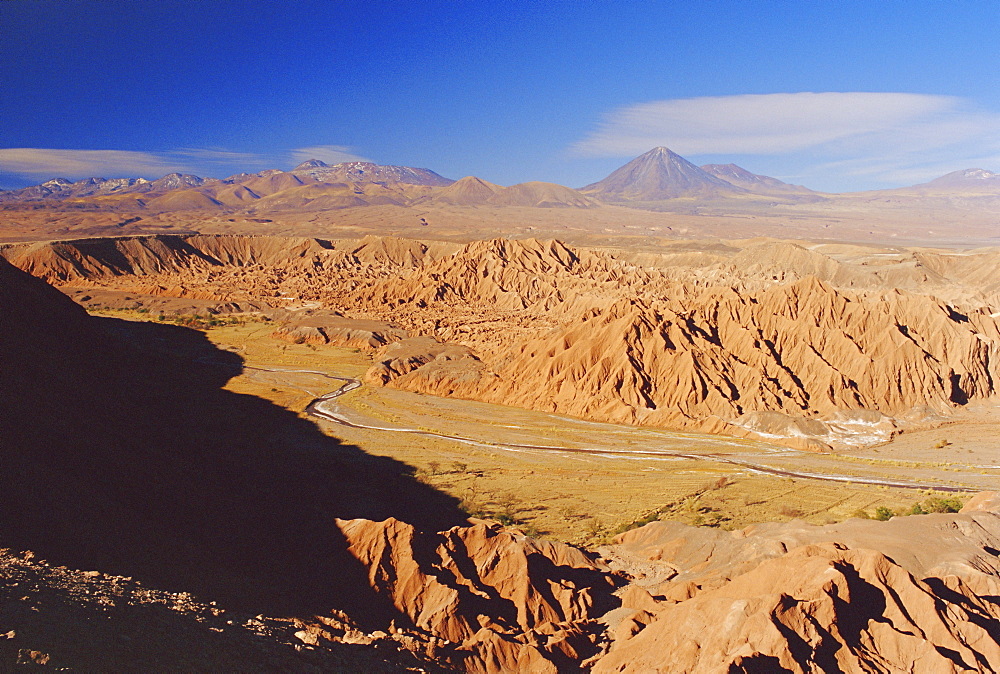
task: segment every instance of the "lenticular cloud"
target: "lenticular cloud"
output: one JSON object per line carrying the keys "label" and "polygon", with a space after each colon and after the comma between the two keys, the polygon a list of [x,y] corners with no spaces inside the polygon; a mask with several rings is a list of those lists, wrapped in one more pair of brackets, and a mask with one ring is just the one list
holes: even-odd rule
{"label": "lenticular cloud", "polygon": [[912,143],[948,144],[963,141],[987,130],[1000,116],[974,111],[962,98],[904,93],[828,92],[819,93],[798,93],[705,97],[656,101],[624,107],[610,113],[598,128],[573,147],[579,154],[593,156],[625,156],[643,152],[654,146],[665,145],[682,154],[787,154],[815,148],[849,151],[852,146]]}
{"label": "lenticular cloud", "polygon": [[78,177],[105,175],[142,175],[151,174],[160,175],[185,168],[183,164],[171,161],[154,153],[113,150],[86,150],[19,148],[0,149],[0,170],[21,174],[32,175]]}

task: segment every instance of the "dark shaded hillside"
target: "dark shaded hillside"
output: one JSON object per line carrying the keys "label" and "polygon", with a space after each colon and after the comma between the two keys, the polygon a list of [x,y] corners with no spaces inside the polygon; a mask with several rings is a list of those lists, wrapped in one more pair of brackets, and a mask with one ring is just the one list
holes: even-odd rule
{"label": "dark shaded hillside", "polygon": [[32,550],[55,563],[129,575],[272,615],[346,609],[355,619],[385,619],[394,609],[371,594],[359,563],[349,556],[333,518],[398,518],[433,532],[465,521],[453,500],[411,479],[406,464],[371,456],[320,433],[313,424],[262,399],[221,390],[226,381],[241,370],[241,358],[212,346],[200,332],[178,327],[92,318],[57,290],[0,260],[0,545]]}

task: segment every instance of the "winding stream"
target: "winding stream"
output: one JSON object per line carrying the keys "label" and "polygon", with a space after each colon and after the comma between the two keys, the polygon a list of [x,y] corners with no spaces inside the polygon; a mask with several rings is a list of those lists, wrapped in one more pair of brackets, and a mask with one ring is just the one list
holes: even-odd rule
{"label": "winding stream", "polygon": [[513,451],[545,451],[631,458],[669,458],[708,461],[731,465],[753,472],[781,477],[890,487],[917,490],[933,489],[937,491],[960,493],[977,491],[973,488],[894,479],[797,471],[776,468],[741,458],[737,459],[714,453],[696,454],[663,450],[637,450],[574,448],[545,445],[506,443],[490,443],[470,438],[414,428],[397,428],[371,425],[350,420],[336,409],[335,399],[362,386],[361,380],[313,370],[256,367],[244,365],[244,369],[273,373],[294,373],[314,375],[341,382],[339,387],[310,401],[305,410],[308,415],[333,423],[352,428],[379,432],[411,434],[439,438],[483,448]]}

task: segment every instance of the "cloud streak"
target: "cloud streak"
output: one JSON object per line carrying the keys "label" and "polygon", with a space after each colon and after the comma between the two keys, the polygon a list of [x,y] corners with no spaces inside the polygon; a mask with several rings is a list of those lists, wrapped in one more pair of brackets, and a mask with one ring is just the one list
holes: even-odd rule
{"label": "cloud streak", "polygon": [[692,98],[649,102],[623,107],[608,114],[598,127],[571,148],[576,155],[600,157],[628,157],[662,144],[683,155],[756,155],[787,158],[790,164],[799,164],[801,177],[825,175],[832,178],[852,176],[891,182],[934,178],[944,166],[953,171],[1000,157],[1000,114],[980,109],[959,97],[904,93],[828,92],[793,93]]}
{"label": "cloud streak", "polygon": [[232,151],[222,148],[183,148],[162,152],[26,148],[0,148],[0,172],[20,176],[27,180],[41,180],[59,177],[74,179],[93,177],[136,177],[157,178],[172,172],[193,173],[203,176],[221,177],[235,173],[282,167],[287,164],[293,165],[314,157],[331,164],[350,161],[367,161],[344,146],[321,145],[295,149],[274,155],[268,155]]}
{"label": "cloud streak", "polygon": [[205,164],[215,164],[229,166],[237,165],[249,168],[272,168],[267,158],[259,154],[236,152],[218,148],[182,148],[165,154],[165,156],[182,158],[188,161],[192,160]]}
{"label": "cloud streak", "polygon": [[144,152],[112,150],[79,150],[20,148],[0,149],[0,170],[11,173],[33,176],[79,178],[101,176],[161,176],[167,173],[185,170],[185,164],[157,154]]}
{"label": "cloud streak", "polygon": [[315,146],[294,149],[289,154],[293,164],[296,165],[311,159],[317,159],[328,164],[332,164],[361,161],[366,162],[371,161],[353,153],[352,148],[338,145],[319,145]]}
{"label": "cloud streak", "polygon": [[1000,116],[970,110],[962,98],[900,93],[806,93],[709,97],[660,101],[629,106],[611,113],[595,132],[575,145],[578,153],[595,156],[622,156],[644,151],[656,145],[669,145],[681,154],[781,154],[837,144],[848,146],[874,140],[921,141],[937,144],[966,140],[995,124]]}

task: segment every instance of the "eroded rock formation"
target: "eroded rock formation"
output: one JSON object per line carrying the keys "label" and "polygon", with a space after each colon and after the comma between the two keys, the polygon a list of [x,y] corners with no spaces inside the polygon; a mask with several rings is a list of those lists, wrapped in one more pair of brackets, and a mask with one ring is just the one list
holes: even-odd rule
{"label": "eroded rock formation", "polygon": [[1000,587],[1000,519],[994,494],[978,498],[959,514],[896,518],[887,523],[856,520],[820,527],[797,522],[762,525],[735,532],[710,531],[659,521],[620,536],[618,544],[605,549],[611,568],[634,570],[633,584],[621,593],[624,607],[606,617],[614,643],[592,670],[596,672],[660,672],[995,671],[1000,665],[1000,608],[993,598]]}
{"label": "eroded rock formation", "polygon": [[[387,383],[400,388],[565,413],[592,419],[731,433],[797,436],[821,436],[832,444],[838,439],[827,423],[809,432],[796,419],[878,425],[882,416],[903,416],[921,410],[943,413],[972,399],[984,399],[996,394],[1000,341],[997,319],[986,306],[963,313],[935,298],[895,290],[864,294],[839,289],[812,276],[758,290],[727,287],[693,288],[643,270],[628,269],[616,260],[530,241],[477,243],[402,280],[381,284],[377,298],[426,306],[462,302],[492,305],[499,311],[536,312],[550,329],[501,336],[475,350],[483,364],[460,374],[460,381],[446,382],[438,369],[421,378],[419,369]],[[614,283],[623,297],[608,304],[608,287]],[[785,423],[772,416],[765,420],[757,413],[780,413]],[[572,309],[592,305],[575,316]]]}
{"label": "eroded rock formation", "polygon": [[379,595],[387,597],[406,619],[395,622],[395,629],[421,635],[439,656],[470,672],[524,671],[543,672],[570,669],[574,664],[595,654],[600,630],[593,619],[607,611],[614,602],[611,593],[617,581],[580,550],[566,545],[536,540],[485,522],[436,534],[421,533],[402,521],[337,521],[353,555],[367,568],[370,585]]}
{"label": "eroded rock formation", "polygon": [[[460,397],[611,421],[779,440],[803,448],[819,449],[884,441],[908,423],[946,416],[968,402],[994,397],[1000,370],[1000,329],[991,284],[998,284],[996,254],[957,256],[925,252],[901,254],[893,265],[875,254],[876,265],[844,262],[869,253],[849,246],[824,246],[829,254],[790,243],[750,243],[742,248],[718,245],[707,261],[688,253],[639,257],[571,247],[557,241],[495,239],[458,245],[375,237],[341,241],[221,236],[158,236],[10,246],[2,253],[26,271],[71,288],[126,291],[202,302],[212,314],[245,306],[282,319],[275,334],[286,339],[391,349],[378,355],[368,381],[407,390]],[[966,301],[947,301],[922,290],[928,283]],[[417,340],[392,345],[407,335]]]}

